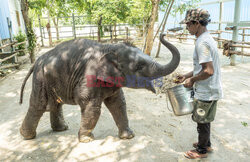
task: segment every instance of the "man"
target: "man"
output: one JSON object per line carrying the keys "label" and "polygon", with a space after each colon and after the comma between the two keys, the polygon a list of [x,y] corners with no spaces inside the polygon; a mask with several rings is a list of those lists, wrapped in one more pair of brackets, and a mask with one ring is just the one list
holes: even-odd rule
{"label": "man", "polygon": [[208,11],[201,9],[192,9],[187,11],[185,19],[181,23],[186,25],[187,30],[189,31],[191,35],[195,35],[197,39],[195,45],[195,50],[193,54],[193,71],[186,74],[177,76],[177,83],[181,83],[184,82],[184,87],[193,87],[195,92],[193,106],[194,104],[194,110],[192,116],[193,121],[197,122],[198,142],[193,144],[195,150],[191,150],[187,152],[185,152],[185,156],[190,159],[203,158],[207,157],[207,153],[212,151],[210,139],[210,124],[214,119],[216,111],[217,101],[222,98],[222,93],[221,76],[219,59],[217,45],[214,40],[208,32],[206,27],[211,20]]}

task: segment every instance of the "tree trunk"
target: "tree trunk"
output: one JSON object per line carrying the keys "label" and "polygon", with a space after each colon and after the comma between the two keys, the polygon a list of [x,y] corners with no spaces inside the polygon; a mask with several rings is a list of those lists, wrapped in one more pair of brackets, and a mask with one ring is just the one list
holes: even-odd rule
{"label": "tree trunk", "polygon": [[144,53],[150,55],[151,53],[151,51],[153,46],[153,42],[154,28],[155,21],[157,17],[158,13],[159,1],[161,0],[151,0],[152,4],[152,8],[150,20],[149,25],[148,31],[146,39],[146,43]]}
{"label": "tree trunk", "polygon": [[115,42],[117,42],[117,35],[116,26],[116,22],[114,25],[114,34]]}
{"label": "tree trunk", "polygon": [[[164,20],[162,21],[164,22],[162,28],[161,33],[163,33],[165,28],[168,17],[172,8],[172,6],[174,2],[174,0],[172,0],[171,4],[168,5],[171,7],[168,7],[168,12],[166,9],[166,16]],[[161,42],[159,42],[157,52],[155,57],[158,58],[159,56],[160,51],[161,47]]]}
{"label": "tree trunk", "polygon": [[154,36],[153,41],[154,41],[160,30],[163,24],[165,19],[166,19],[168,10],[169,10],[170,5],[168,5],[165,11],[165,13],[162,21],[160,25],[157,30],[156,34]]}
{"label": "tree trunk", "polygon": [[110,37],[110,42],[113,43],[113,32],[112,27],[113,26],[109,25]]}
{"label": "tree trunk", "polygon": [[[31,37],[28,37],[29,33],[29,31],[33,31],[32,26],[29,24],[32,23],[28,15],[28,9],[29,11],[28,5],[28,1],[26,0],[21,0],[21,9],[25,25],[26,30],[26,34],[28,41],[28,42],[32,42]],[[34,49],[30,49],[32,50],[29,50],[30,58],[31,63],[34,63],[35,62],[35,58]]]}
{"label": "tree trunk", "polygon": [[101,36],[102,28],[101,24],[102,26],[102,17],[100,17],[98,21],[98,42],[102,41],[101,40]]}
{"label": "tree trunk", "polygon": [[59,40],[59,28],[58,27],[59,17],[57,17],[56,20],[56,32],[57,40]]}
{"label": "tree trunk", "polygon": [[[48,22],[46,26],[47,28],[49,40],[49,46],[52,47],[52,37],[51,32],[50,19],[50,12],[48,8]],[[47,0],[47,4],[48,3],[50,2]]]}
{"label": "tree trunk", "polygon": [[23,17],[25,23],[25,27],[27,28],[27,24],[28,26],[30,19],[29,21],[28,13],[29,7],[28,9],[28,4],[27,0],[21,0],[21,9]]}
{"label": "tree trunk", "polygon": [[56,29],[56,35],[58,41],[59,39],[59,33],[58,24],[59,18],[57,17],[58,18],[54,18],[52,19]]}

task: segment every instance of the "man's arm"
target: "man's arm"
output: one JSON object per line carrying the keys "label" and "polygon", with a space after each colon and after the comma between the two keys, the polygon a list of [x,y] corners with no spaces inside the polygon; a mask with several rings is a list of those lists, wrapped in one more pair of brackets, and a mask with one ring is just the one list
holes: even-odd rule
{"label": "man's arm", "polygon": [[185,79],[187,79],[193,77],[193,71],[190,72],[184,75]]}
{"label": "man's arm", "polygon": [[190,72],[183,75],[178,75],[175,79],[174,77],[174,82],[177,83],[181,83],[185,81],[187,79],[193,76],[193,71]]}
{"label": "man's arm", "polygon": [[202,69],[198,74],[187,79],[186,80],[184,86],[187,87],[192,87],[195,82],[197,81],[204,80],[208,78],[213,75],[214,71],[213,65],[212,61],[210,62],[202,63],[201,66],[202,64]]}

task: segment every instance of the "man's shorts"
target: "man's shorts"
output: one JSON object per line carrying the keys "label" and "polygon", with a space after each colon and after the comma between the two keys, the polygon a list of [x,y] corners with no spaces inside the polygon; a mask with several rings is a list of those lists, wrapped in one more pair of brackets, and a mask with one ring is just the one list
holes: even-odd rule
{"label": "man's shorts", "polygon": [[217,100],[211,101],[205,101],[194,99],[193,103],[194,109],[192,115],[192,120],[198,123],[209,123],[213,121],[215,117],[217,105]]}

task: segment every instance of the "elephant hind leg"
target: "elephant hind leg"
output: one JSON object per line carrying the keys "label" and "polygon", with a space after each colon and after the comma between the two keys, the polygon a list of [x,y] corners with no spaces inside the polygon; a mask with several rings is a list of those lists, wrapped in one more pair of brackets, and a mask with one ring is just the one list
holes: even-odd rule
{"label": "elephant hind leg", "polygon": [[45,105],[42,109],[38,109],[37,106],[38,105],[30,104],[30,106],[22,124],[21,128],[20,129],[20,133],[26,140],[35,138],[36,136],[36,129],[38,125],[39,121],[46,109],[46,107]]}
{"label": "elephant hind leg", "polygon": [[68,129],[68,126],[65,121],[63,116],[62,105],[63,104],[55,103],[57,104],[49,105],[50,113],[50,119],[51,127],[53,130],[54,131],[63,131]]}
{"label": "elephant hind leg", "polygon": [[[30,102],[28,111],[24,119],[20,129],[20,133],[24,138],[25,139],[32,139],[36,137],[36,131],[39,121],[43,114],[46,110],[46,106],[48,102],[45,88],[43,88],[42,84],[39,84],[39,86],[36,85],[36,86],[32,91],[30,98]],[[38,87],[40,88],[37,88]]]}

